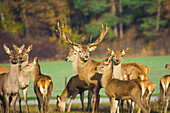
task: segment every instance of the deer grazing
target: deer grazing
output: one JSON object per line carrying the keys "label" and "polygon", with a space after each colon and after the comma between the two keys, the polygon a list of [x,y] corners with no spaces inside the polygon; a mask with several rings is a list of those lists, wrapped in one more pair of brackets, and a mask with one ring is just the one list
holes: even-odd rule
{"label": "deer grazing", "polygon": [[98,107],[96,103],[100,102],[99,101],[99,92],[101,87],[100,84],[101,75],[97,75],[95,72],[95,67],[100,63],[95,61],[94,61],[90,59],[90,52],[95,50],[96,49],[98,44],[102,41],[107,32],[108,32],[109,29],[106,25],[106,30],[104,30],[103,24],[102,27],[101,33],[98,39],[94,42],[87,45],[83,44],[78,44],[73,42],[67,38],[63,30],[64,29],[64,25],[62,25],[62,29],[61,30],[58,22],[58,30],[56,30],[59,34],[61,39],[68,43],[72,45],[74,50],[76,50],[78,54],[77,63],[78,77],[79,75],[80,80],[84,81],[93,91],[93,102],[92,113],[94,113],[95,109],[97,112]]}
{"label": "deer grazing", "polygon": [[[164,113],[167,113],[167,110],[169,102],[168,101],[170,97],[170,75],[166,75],[162,77],[160,81],[160,92],[158,98],[158,105],[159,105],[161,109],[161,113],[162,113],[162,110],[164,110]],[[170,69],[166,67],[168,67],[167,64],[165,68],[168,69]]]}
{"label": "deer grazing", "polygon": [[65,110],[66,103],[70,96],[71,96],[71,98],[69,106],[67,110],[67,112],[70,112],[71,106],[71,105],[77,94],[80,94],[80,98],[82,105],[82,109],[84,112],[84,91],[89,90],[89,88],[85,82],[79,79],[78,75],[72,77],[71,78],[68,83],[67,85],[60,96],[57,95],[57,102],[56,106],[58,107],[60,111],[64,112]]}
{"label": "deer grazing", "polygon": [[19,84],[18,77],[19,71],[19,67],[18,65],[20,60],[18,59],[23,59],[19,57],[21,57],[22,49],[24,48],[20,48],[20,49],[16,51],[10,50],[4,43],[4,48],[6,52],[9,56],[10,67],[9,68],[9,73],[4,73],[0,75],[0,94],[1,100],[3,104],[4,112],[9,113],[10,109],[9,102],[9,98],[11,95],[12,99],[13,112],[15,112],[15,108],[16,100],[18,95],[19,89]]}
{"label": "deer grazing", "polygon": [[[69,62],[72,62],[72,66],[75,73],[78,74],[77,65],[77,60],[78,54],[76,50],[75,52],[75,50],[71,48],[69,53],[65,60]],[[87,110],[88,112],[91,108],[91,101],[93,93],[91,90],[88,90],[88,101]],[[84,98],[84,96],[80,96],[81,98],[80,97],[81,101],[82,102],[83,102]],[[82,109],[83,111],[84,109],[84,103],[82,103]],[[84,92],[81,92],[81,95],[84,95]],[[79,81],[80,82],[84,82],[82,81],[78,79]]]}
{"label": "deer grazing", "polygon": [[104,87],[106,95],[107,95],[110,101],[110,113],[115,113],[116,110],[115,106],[113,106],[115,100],[126,100],[131,99],[140,107],[141,107],[144,112],[147,113],[149,112],[149,107],[144,105],[144,103],[141,99],[141,94],[142,92],[140,87],[138,83],[138,80],[128,80],[126,81],[113,78],[112,79],[113,68],[114,64],[112,60],[111,61],[110,59],[109,64],[106,69],[105,69],[102,77],[101,80],[102,87]]}
{"label": "deer grazing", "polygon": [[53,87],[53,83],[51,78],[50,76],[41,74],[40,67],[38,63],[38,57],[35,57],[33,62],[30,63],[23,68],[22,71],[26,71],[27,73],[27,71],[31,72],[31,76],[34,84],[34,92],[36,95],[38,103],[38,108],[40,113],[41,111],[41,103],[43,106],[43,113],[46,113],[48,110],[48,105],[51,95]]}

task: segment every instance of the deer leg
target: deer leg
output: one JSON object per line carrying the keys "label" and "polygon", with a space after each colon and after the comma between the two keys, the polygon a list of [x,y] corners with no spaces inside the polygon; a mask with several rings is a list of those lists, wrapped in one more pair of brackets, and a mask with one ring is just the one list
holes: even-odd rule
{"label": "deer leg", "polygon": [[115,97],[109,97],[110,103],[110,113],[115,113],[115,109],[116,109],[114,105]]}
{"label": "deer leg", "polygon": [[69,106],[67,110],[67,112],[70,112],[71,106],[72,103],[76,96],[79,92],[78,88],[72,96],[70,101]]}
{"label": "deer leg", "polygon": [[13,108],[12,106],[13,110],[13,113],[15,113],[16,109],[15,108],[16,102],[18,95],[18,93],[16,93],[16,94],[12,96],[12,104]]}
{"label": "deer leg", "polygon": [[19,105],[20,113],[22,113],[21,104],[21,99],[19,91],[18,93],[18,97]]}
{"label": "deer leg", "polygon": [[82,111],[84,111],[84,92],[81,92],[80,94],[80,98],[82,106]]}
{"label": "deer leg", "polygon": [[88,111],[92,109],[91,106],[91,101],[93,93],[92,90],[88,90],[88,100],[87,111]]}
{"label": "deer leg", "polygon": [[9,113],[10,109],[9,102],[9,98],[8,94],[4,94],[4,96],[6,107],[5,105],[6,108],[5,113]]}
{"label": "deer leg", "polygon": [[130,112],[133,113],[134,108],[134,104],[135,105],[133,101],[131,99],[131,103]]}
{"label": "deer leg", "polygon": [[39,113],[41,113],[41,104],[39,98],[37,96],[38,106]]}
{"label": "deer leg", "polygon": [[164,113],[167,113],[168,103],[169,105],[168,98],[166,96],[165,100],[164,109]]}
{"label": "deer leg", "polygon": [[123,106],[124,100],[121,100],[120,103],[121,103],[121,107],[122,113],[123,113]]}
{"label": "deer leg", "polygon": [[26,107],[27,113],[29,113],[29,109],[27,101],[27,90],[28,86],[27,88],[23,89],[23,94]]}

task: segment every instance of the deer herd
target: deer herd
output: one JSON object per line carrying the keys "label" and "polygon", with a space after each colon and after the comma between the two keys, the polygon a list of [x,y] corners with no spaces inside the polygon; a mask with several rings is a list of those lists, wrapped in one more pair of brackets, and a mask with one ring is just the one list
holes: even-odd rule
{"label": "deer herd", "polygon": [[[95,50],[97,46],[104,38],[109,29],[106,24],[106,29],[102,24],[102,29],[100,35],[97,40],[92,43],[90,37],[90,44],[85,44],[83,43],[79,44],[72,41],[65,35],[64,30],[64,23],[61,27],[58,22],[57,26],[58,28],[56,31],[59,35],[61,39],[72,46],[68,55],[65,60],[72,63],[73,69],[76,75],[71,77],[63,91],[60,96],[57,94],[57,100],[56,105],[60,112],[64,112],[66,108],[66,104],[69,98],[71,97],[67,112],[70,112],[71,108],[71,105],[77,94],[80,94],[80,98],[82,105],[82,110],[85,111],[84,102],[84,91],[88,90],[88,101],[87,110],[93,113],[99,111],[99,105],[100,97],[99,93],[101,88],[104,88],[106,94],[110,102],[110,113],[119,112],[119,107],[123,113],[123,105],[124,101],[128,101],[127,102],[128,113],[132,113],[134,109],[134,105],[138,106],[138,113],[142,111],[145,113],[149,113],[151,109],[150,99],[153,92],[154,92],[155,84],[149,80],[148,73],[149,75],[149,67],[136,62],[126,63],[122,63],[123,56],[127,53],[129,48],[124,49],[121,51],[115,51],[109,48],[108,49],[108,55],[106,59],[100,62],[92,60],[90,57],[90,52]],[[33,82],[34,88],[34,92],[36,96],[38,103],[38,109],[41,113],[41,105],[44,113],[48,112],[48,103],[49,103],[53,88],[53,82],[50,76],[41,74],[40,65],[39,65],[37,55],[29,64],[29,52],[33,49],[32,44],[26,48],[24,44],[20,47],[13,45],[14,50],[10,50],[4,43],[4,51],[8,54],[10,66],[0,66],[0,98],[1,112],[6,113],[10,113],[10,104],[12,100],[12,111],[16,112],[15,108],[17,97],[19,101],[19,106],[20,112],[22,112],[21,105],[21,100],[19,90],[22,90],[23,92],[26,108],[27,113],[30,113],[27,101],[27,90],[30,83],[30,74]],[[170,75],[166,75],[161,78],[160,83],[160,92],[158,98],[158,104],[162,112],[167,113],[170,95]],[[166,64],[165,68],[170,70],[170,64]],[[93,102],[91,100],[93,96]]]}

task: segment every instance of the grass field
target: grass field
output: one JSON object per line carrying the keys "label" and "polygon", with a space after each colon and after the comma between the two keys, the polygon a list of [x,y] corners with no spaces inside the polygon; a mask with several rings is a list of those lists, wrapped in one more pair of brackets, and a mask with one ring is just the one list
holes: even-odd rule
{"label": "grass field", "polygon": [[[70,62],[60,61],[56,62],[40,62],[40,65],[41,71],[43,74],[50,75],[52,78],[54,85],[53,89],[52,98],[56,98],[56,95],[60,95],[61,94],[63,89],[64,89],[65,84],[64,83],[65,79],[65,75],[68,79],[68,80],[73,76],[75,75],[72,69],[72,66]],[[163,56],[161,57],[147,57],[129,58],[125,58],[124,57],[123,62],[137,62],[141,64],[149,66],[150,70],[149,77],[150,80],[156,84],[156,87],[154,92],[153,95],[157,95],[159,92],[159,82],[162,76],[167,75],[165,74],[170,74],[170,70],[166,70],[165,68],[165,64],[170,64],[170,56]],[[31,82],[28,89],[28,99],[35,99],[35,95],[33,89],[33,85],[32,80]],[[101,97],[106,97],[106,96],[103,88],[100,92]],[[1,65],[5,65],[9,66],[8,64],[3,64]],[[86,95],[87,97],[87,93],[86,91]],[[22,96],[23,98],[23,95],[21,95]],[[22,92],[20,93],[22,94]]]}

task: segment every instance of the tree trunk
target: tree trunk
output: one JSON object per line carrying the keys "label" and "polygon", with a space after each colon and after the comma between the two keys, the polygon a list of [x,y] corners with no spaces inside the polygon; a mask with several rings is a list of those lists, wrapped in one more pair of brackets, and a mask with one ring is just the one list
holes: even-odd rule
{"label": "tree trunk", "polygon": [[[111,0],[111,10],[114,16],[116,16],[116,8],[115,1],[113,0]],[[118,36],[118,32],[117,23],[118,22],[114,21],[114,33],[117,38]]]}
{"label": "tree trunk", "polygon": [[123,27],[122,14],[123,12],[121,0],[119,0],[118,2],[119,6],[118,4],[119,8],[119,17],[121,20],[121,22],[119,24],[119,33],[120,39],[123,39],[124,36],[123,31]]}
{"label": "tree trunk", "polygon": [[1,7],[2,3],[0,1],[0,12],[2,24],[4,30],[6,31],[7,29],[7,27],[5,23],[5,19],[2,9],[2,5]]}
{"label": "tree trunk", "polygon": [[26,8],[25,7],[26,5],[24,0],[21,0],[21,1],[23,5],[21,6],[23,10],[22,11],[22,15],[23,15],[22,19],[24,23],[25,33],[26,37],[29,35],[28,22],[26,14]]}
{"label": "tree trunk", "polygon": [[161,7],[161,0],[158,0],[158,7],[157,11],[156,24],[156,31],[159,31],[159,24],[161,12],[160,13]]}

